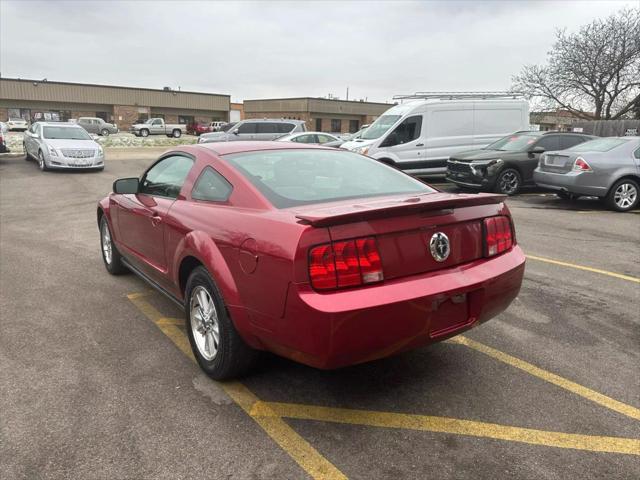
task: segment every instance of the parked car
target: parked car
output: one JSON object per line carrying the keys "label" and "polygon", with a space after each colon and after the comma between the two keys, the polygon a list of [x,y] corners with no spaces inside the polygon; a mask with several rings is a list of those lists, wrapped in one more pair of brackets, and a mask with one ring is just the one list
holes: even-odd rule
{"label": "parked car", "polygon": [[25,119],[17,117],[18,118],[9,118],[7,122],[7,123],[9,130],[14,131],[25,131],[29,128],[29,124],[28,123]]}
{"label": "parked car", "polygon": [[76,124],[81,126],[89,133],[95,134],[103,136],[108,136],[112,134],[118,133],[117,125],[105,122],[102,118],[96,117],[78,117]]}
{"label": "parked car", "polygon": [[198,143],[222,142],[244,140],[263,140],[267,141],[274,140],[286,134],[306,131],[305,122],[297,120],[273,119],[250,119],[238,122],[231,128],[227,131],[215,132],[204,134],[200,136]]}
{"label": "parked car", "polygon": [[466,188],[486,190],[509,195],[517,194],[522,186],[533,184],[533,171],[537,167],[540,154],[549,150],[562,150],[596,138],[592,136],[577,133],[542,132],[525,131],[512,134],[501,139],[481,149],[472,150],[453,155],[447,162],[447,168],[446,179],[455,184]]}
{"label": "parked car", "polygon": [[581,196],[595,196],[605,201],[608,207],[617,211],[628,211],[638,206],[640,191],[640,137],[626,137],[601,138],[577,145],[567,150],[548,152],[542,155],[533,176],[537,185],[556,191],[562,198],[575,198]]}
{"label": "parked car", "polygon": [[340,139],[334,135],[321,132],[299,132],[290,134],[277,138],[277,141],[287,141],[299,143],[314,144],[322,144],[327,145],[332,144],[336,142],[340,142]]}
{"label": "parked car", "polygon": [[221,121],[215,121],[211,123],[212,131],[221,131],[221,129],[225,124],[226,126],[227,122]]}
{"label": "parked car", "polygon": [[187,126],[187,133],[189,134],[198,136],[204,133],[208,133],[214,131],[212,125],[213,122],[207,123],[201,122],[192,123]]}
{"label": "parked car", "polygon": [[142,123],[138,123],[134,124],[130,127],[129,132],[141,137],[146,137],[150,135],[157,135],[162,134],[171,137],[177,138],[181,137],[183,133],[186,133],[186,124],[168,124],[161,118],[151,118]]}
{"label": "parked car", "polygon": [[339,148],[346,143],[358,140],[366,130],[369,125],[364,125],[358,132],[351,134],[342,135],[338,135],[338,139],[336,141],[330,142],[325,143],[324,146],[328,146],[336,148]]}
{"label": "parked car", "polygon": [[65,123],[35,122],[23,136],[23,148],[26,154],[26,161],[32,158],[37,160],[40,170],[44,171],[52,169],[79,169],[104,170],[104,152],[102,147],[92,139],[86,130],[78,125]]}
{"label": "parked car", "polygon": [[425,96],[425,99],[411,101],[392,107],[372,123],[359,139],[345,143],[340,147],[367,155],[415,175],[442,174],[446,172],[447,161],[449,157],[463,151],[475,148],[481,148],[503,137],[511,132],[526,129],[529,124],[529,111],[527,102],[524,98],[482,96],[461,94],[449,96]]}
{"label": "parked car", "polygon": [[6,144],[6,137],[8,133],[9,129],[7,124],[3,122],[0,122],[0,153],[9,153],[10,151]]}
{"label": "parked car", "polygon": [[167,151],[139,177],[115,180],[112,193],[98,203],[97,214],[104,264],[109,273],[136,272],[186,310],[186,328],[193,353],[202,369],[216,380],[239,375],[251,365],[257,350],[267,350],[314,367],[328,369],[368,361],[446,339],[482,323],[502,312],[519,293],[524,271],[525,257],[516,243],[510,214],[501,196],[490,194],[456,194],[440,192],[397,170],[365,156],[338,149],[284,142],[231,142],[212,145],[189,145]]}

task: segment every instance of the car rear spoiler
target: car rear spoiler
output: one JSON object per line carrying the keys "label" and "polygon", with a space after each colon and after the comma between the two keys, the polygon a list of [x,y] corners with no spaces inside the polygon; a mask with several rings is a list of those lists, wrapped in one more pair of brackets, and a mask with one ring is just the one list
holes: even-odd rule
{"label": "car rear spoiler", "polygon": [[493,204],[498,204],[504,201],[507,195],[487,194],[453,194],[437,193],[380,201],[370,201],[317,209],[295,214],[296,218],[307,224],[317,227],[321,227],[381,218],[427,212],[438,215],[447,213],[446,211],[456,208]]}

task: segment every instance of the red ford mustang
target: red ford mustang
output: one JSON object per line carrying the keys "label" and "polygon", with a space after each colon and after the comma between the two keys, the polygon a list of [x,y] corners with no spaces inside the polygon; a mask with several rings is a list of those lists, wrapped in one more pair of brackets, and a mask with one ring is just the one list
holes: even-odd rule
{"label": "red ford mustang", "polygon": [[132,270],[185,309],[188,336],[199,365],[215,380],[241,375],[252,363],[258,350],[266,350],[318,368],[333,368],[373,360],[451,337],[489,319],[503,311],[518,294],[524,273],[524,255],[516,243],[511,216],[500,195],[442,193],[395,169],[364,156],[347,151],[282,142],[225,142],[178,147],[162,155],[141,177],[114,181],[113,193],[100,202],[97,211],[103,258],[107,270],[114,275]]}

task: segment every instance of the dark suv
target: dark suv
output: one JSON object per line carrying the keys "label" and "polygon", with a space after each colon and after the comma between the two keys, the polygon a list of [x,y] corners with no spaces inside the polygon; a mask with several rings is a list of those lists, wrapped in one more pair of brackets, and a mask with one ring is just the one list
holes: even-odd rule
{"label": "dark suv", "polygon": [[493,191],[509,195],[517,194],[522,185],[533,184],[533,171],[538,165],[540,154],[546,151],[563,150],[597,137],[576,133],[521,131],[503,138],[481,149],[462,152],[454,155],[447,162],[447,168],[446,179],[460,187]]}

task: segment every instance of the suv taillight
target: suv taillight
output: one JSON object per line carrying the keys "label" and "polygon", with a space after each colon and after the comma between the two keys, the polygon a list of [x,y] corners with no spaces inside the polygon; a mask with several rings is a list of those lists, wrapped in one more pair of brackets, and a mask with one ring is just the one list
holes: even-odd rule
{"label": "suv taillight", "polygon": [[318,290],[336,289],[378,282],[384,279],[381,261],[375,238],[369,237],[353,240],[334,242],[313,247],[309,253],[309,273],[312,287]]}
{"label": "suv taillight", "polygon": [[488,217],[484,219],[484,229],[485,246],[484,251],[485,257],[493,256],[502,253],[511,249],[514,243],[513,231],[509,217],[504,216]]}

